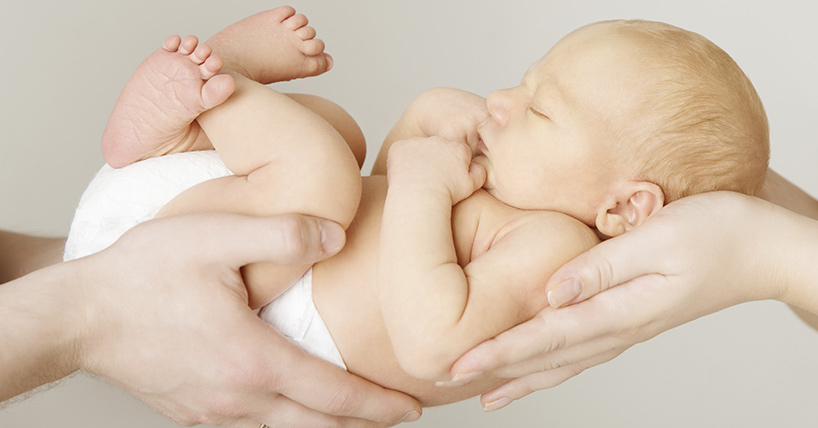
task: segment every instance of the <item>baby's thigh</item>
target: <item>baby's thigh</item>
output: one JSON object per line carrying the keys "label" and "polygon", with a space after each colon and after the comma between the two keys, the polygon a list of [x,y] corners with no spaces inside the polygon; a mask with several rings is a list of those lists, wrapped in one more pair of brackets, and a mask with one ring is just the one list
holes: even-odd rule
{"label": "baby's thigh", "polygon": [[366,154],[366,143],[364,135],[360,127],[354,119],[345,109],[333,102],[324,98],[315,95],[305,94],[285,94],[292,99],[310,110],[322,118],[335,128],[347,143],[353,153],[360,168],[363,164]]}

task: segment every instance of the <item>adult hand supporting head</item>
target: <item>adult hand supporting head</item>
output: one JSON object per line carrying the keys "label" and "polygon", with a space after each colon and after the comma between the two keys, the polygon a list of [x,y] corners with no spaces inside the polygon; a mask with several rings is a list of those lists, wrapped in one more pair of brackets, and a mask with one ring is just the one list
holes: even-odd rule
{"label": "adult hand supporting head", "polygon": [[[682,324],[741,302],[772,298],[810,307],[795,290],[783,287],[785,283],[793,284],[792,269],[780,269],[791,262],[807,263],[804,253],[815,253],[802,244],[805,239],[818,249],[818,223],[758,199],[727,192],[716,192],[686,198],[669,204],[638,229],[600,244],[562,267],[548,282],[549,298],[554,306],[572,304],[562,308],[547,307],[533,319],[479,345],[464,355],[452,368],[454,379],[469,379],[471,373],[489,372],[512,379],[509,383],[483,395],[484,407],[494,410],[537,390],[553,387],[591,367],[611,360],[632,346]],[[565,287],[571,292],[556,291],[554,287]]]}
{"label": "adult hand supporting head", "polygon": [[335,254],[344,244],[344,232],[338,224],[295,215],[285,215],[269,218],[254,218],[225,214],[199,214],[159,219],[134,227],[109,249],[76,262],[83,271],[92,273],[82,288],[85,302],[84,325],[78,355],[80,367],[110,380],[176,422],[186,425],[201,423],[232,427],[257,428],[261,422],[274,426],[383,426],[397,423],[413,411],[420,411],[417,403],[405,395],[383,389],[303,352],[258,318],[247,306],[247,296],[238,268],[254,261],[287,264],[311,263]]}

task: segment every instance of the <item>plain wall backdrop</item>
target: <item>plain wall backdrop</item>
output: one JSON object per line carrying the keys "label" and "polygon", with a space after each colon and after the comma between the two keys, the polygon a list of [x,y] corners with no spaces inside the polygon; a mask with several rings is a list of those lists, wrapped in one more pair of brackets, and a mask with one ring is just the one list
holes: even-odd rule
{"label": "plain wall backdrop", "polygon": [[[359,122],[369,141],[368,171],[384,135],[414,96],[437,85],[457,87],[486,96],[492,90],[516,85],[525,71],[561,37],[581,25],[612,18],[639,18],[665,21],[705,35],[730,53],[753,81],[767,108],[772,132],[772,167],[814,195],[818,195],[818,102],[817,6],[809,1],[746,2],[742,0],[624,1],[445,1],[303,0],[290,3],[308,16],[335,59],[335,68],[322,77],[280,85],[279,90],[313,92],[343,105]],[[233,21],[280,4],[256,0],[233,2],[179,0],[103,1],[80,0],[60,2],[4,2],[0,9],[0,33],[4,41],[0,77],[0,228],[43,234],[65,235],[82,191],[102,163],[99,138],[118,93],[138,63],[172,34],[195,34],[204,40]],[[633,348],[609,364],[594,368],[551,390],[536,393],[497,413],[483,414],[476,399],[427,411],[416,427],[817,427],[818,336],[778,302],[744,304],[683,326]],[[56,387],[0,410],[0,428],[172,427],[177,426],[118,389],[85,375],[77,375]]]}

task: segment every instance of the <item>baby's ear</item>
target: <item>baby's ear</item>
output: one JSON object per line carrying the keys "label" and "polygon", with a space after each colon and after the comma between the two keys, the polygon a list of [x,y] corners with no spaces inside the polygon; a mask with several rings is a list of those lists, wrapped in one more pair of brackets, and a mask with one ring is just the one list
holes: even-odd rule
{"label": "baby's ear", "polygon": [[596,219],[597,230],[602,234],[609,237],[613,237],[634,229],[643,223],[664,205],[664,194],[660,187],[654,183],[642,181],[635,181],[623,186],[622,190],[600,209]]}

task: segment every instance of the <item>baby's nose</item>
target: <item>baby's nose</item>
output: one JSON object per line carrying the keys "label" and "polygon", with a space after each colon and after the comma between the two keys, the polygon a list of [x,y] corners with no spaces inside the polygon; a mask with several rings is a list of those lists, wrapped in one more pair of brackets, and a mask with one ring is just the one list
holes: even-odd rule
{"label": "baby's nose", "polygon": [[509,89],[493,91],[487,98],[487,108],[492,118],[496,121],[498,125],[503,126],[507,125],[511,105],[509,95]]}

